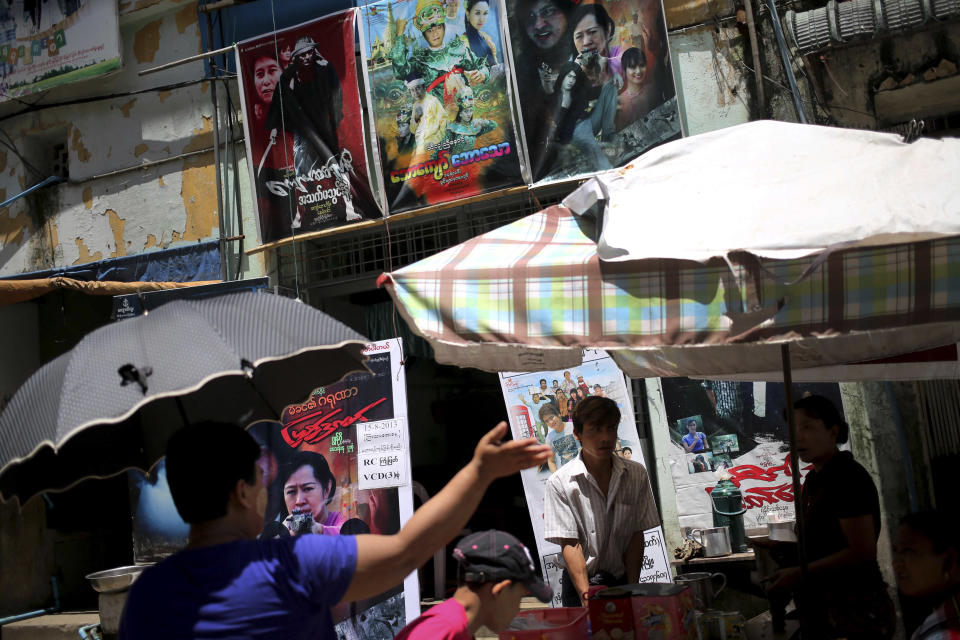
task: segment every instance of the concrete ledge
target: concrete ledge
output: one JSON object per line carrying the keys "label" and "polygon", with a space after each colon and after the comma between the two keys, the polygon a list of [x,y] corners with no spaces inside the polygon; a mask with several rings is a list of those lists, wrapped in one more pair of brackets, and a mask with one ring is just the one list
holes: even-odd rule
{"label": "concrete ledge", "polygon": [[0,640],[76,640],[80,637],[78,632],[81,627],[98,623],[100,620],[98,612],[76,612],[41,616],[13,623],[0,627]]}

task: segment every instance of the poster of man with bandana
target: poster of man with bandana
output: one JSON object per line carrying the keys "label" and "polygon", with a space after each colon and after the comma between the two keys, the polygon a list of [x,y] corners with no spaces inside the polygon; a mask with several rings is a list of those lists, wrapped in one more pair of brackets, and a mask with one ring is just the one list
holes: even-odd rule
{"label": "poster of man with bandana", "polygon": [[362,111],[355,62],[354,38],[356,11],[352,9],[242,42],[237,46],[237,67],[240,79],[251,181],[255,186],[261,241],[266,243],[294,234],[311,232],[382,216],[371,192],[365,153]]}
{"label": "poster of man with bandana", "polygon": [[508,73],[504,61],[496,5],[486,0],[383,0],[361,7],[361,47],[388,210],[393,213],[455,200],[522,183],[521,165],[510,107]]}

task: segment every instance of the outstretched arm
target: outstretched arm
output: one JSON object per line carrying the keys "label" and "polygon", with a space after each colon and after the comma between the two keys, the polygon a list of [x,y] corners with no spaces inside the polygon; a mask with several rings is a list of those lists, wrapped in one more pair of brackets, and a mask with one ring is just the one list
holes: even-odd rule
{"label": "outstretched arm", "polygon": [[539,444],[532,438],[502,442],[507,429],[506,422],[501,422],[481,439],[475,450],[473,458],[439,493],[421,507],[398,534],[387,536],[357,535],[357,563],[353,577],[342,601],[352,601],[372,596],[402,582],[409,573],[423,564],[435,551],[448,543],[460,532],[476,509],[490,483],[494,480],[543,463],[551,453],[549,446]]}

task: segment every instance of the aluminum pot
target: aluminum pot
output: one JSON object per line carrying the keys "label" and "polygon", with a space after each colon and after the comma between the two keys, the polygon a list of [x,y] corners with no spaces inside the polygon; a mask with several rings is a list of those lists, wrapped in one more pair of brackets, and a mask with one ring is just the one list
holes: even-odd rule
{"label": "aluminum pot", "polygon": [[[678,575],[675,580],[676,584],[690,587],[693,593],[696,610],[705,611],[712,608],[714,600],[722,591],[726,585],[726,578],[724,574],[720,573],[698,572],[691,572]],[[715,589],[714,580],[720,578],[721,583],[719,587]]]}
{"label": "aluminum pot", "polygon": [[[730,536],[730,531],[728,526],[699,529],[694,529],[690,534],[691,538],[700,543],[704,548],[704,555],[707,557],[716,557],[730,555],[732,551]],[[701,535],[699,540],[695,537],[698,533]]]}

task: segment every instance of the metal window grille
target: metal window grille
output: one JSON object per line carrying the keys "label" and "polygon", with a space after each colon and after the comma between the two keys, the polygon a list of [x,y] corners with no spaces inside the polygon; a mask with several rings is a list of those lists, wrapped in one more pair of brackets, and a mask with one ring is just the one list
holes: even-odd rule
{"label": "metal window grille", "polygon": [[559,202],[573,189],[568,185],[539,193],[536,200],[529,194],[501,197],[478,203],[453,208],[409,220],[390,223],[369,231],[345,232],[327,237],[300,242],[296,247],[286,246],[277,255],[278,279],[281,288],[305,290],[334,287],[374,279],[384,272],[398,269]]}
{"label": "metal window grille", "polygon": [[924,452],[924,457],[928,460],[933,483],[934,499],[938,508],[942,510],[957,506],[958,502],[953,479],[956,467],[960,460],[960,380],[937,380],[917,382],[919,402],[923,416],[921,435]]}

